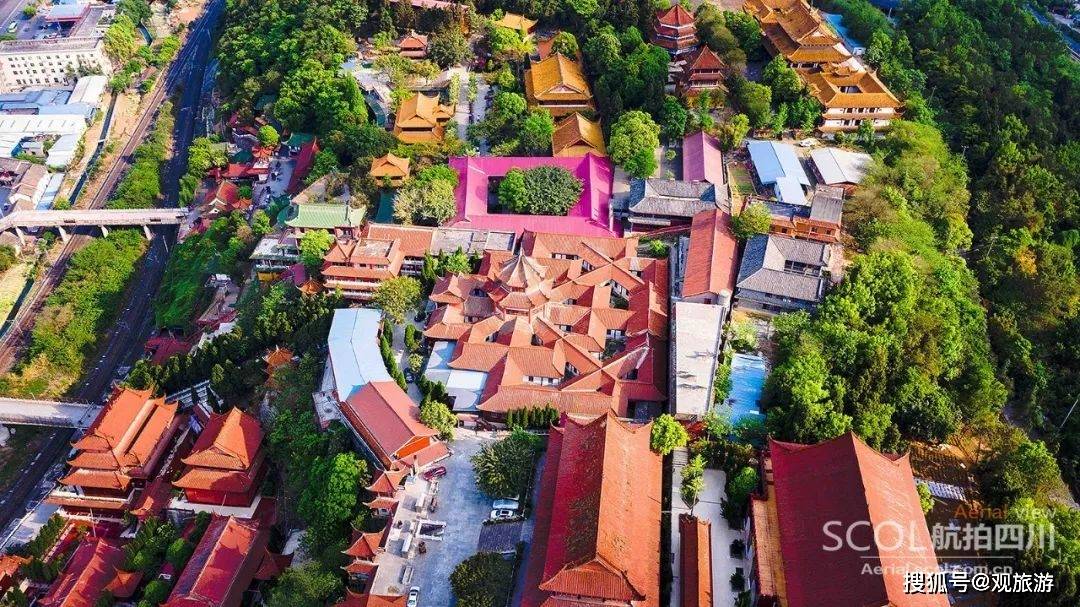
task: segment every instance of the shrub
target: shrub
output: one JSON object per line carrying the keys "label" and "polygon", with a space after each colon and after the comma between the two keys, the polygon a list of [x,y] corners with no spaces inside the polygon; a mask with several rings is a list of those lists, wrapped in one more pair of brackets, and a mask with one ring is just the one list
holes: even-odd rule
{"label": "shrub", "polygon": [[507,601],[512,591],[513,579],[513,563],[494,553],[479,553],[458,564],[450,575],[450,582],[458,605],[462,607],[502,607]]}
{"label": "shrub", "polygon": [[583,191],[583,183],[566,170],[560,167],[543,166],[522,171],[515,169],[508,172],[499,186],[500,203],[516,213],[563,216],[577,203]]}

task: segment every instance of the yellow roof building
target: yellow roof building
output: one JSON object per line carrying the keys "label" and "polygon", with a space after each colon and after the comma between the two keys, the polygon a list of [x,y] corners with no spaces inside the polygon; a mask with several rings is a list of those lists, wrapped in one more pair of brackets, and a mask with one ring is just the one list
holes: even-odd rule
{"label": "yellow roof building", "polygon": [[501,27],[520,32],[523,36],[527,36],[531,34],[537,22],[522,15],[511,13],[505,13],[501,19],[494,22],[495,26]]}
{"label": "yellow roof building", "polygon": [[552,135],[552,155],[558,157],[580,157],[590,153],[606,157],[606,147],[600,123],[596,121],[592,121],[575,112],[558,123]]}
{"label": "yellow roof building", "polygon": [[443,126],[453,115],[454,111],[451,107],[441,104],[438,96],[430,96],[418,93],[402,102],[397,111],[393,134],[401,141],[405,143],[417,143],[441,141],[444,133]]}
{"label": "yellow roof building", "polygon": [[392,186],[401,186],[409,176],[410,172],[410,162],[409,158],[402,158],[389,153],[382,157],[374,159],[369,173],[371,177],[377,181],[381,182],[385,179],[389,179]]}
{"label": "yellow roof building", "polygon": [[758,20],[771,50],[784,56],[787,61],[797,67],[808,67],[825,63],[841,63],[851,58],[851,54],[844,45],[842,40],[823,19],[819,11],[802,0],[745,0],[744,9]]}
{"label": "yellow roof building", "polygon": [[555,53],[544,60],[534,63],[530,69],[526,70],[524,79],[527,99],[531,107],[541,107],[549,110],[553,116],[560,117],[578,111],[594,110],[595,106],[592,93],[579,64],[559,53]]}
{"label": "yellow roof building", "polygon": [[901,103],[885,86],[872,71],[851,69],[845,66],[829,65],[818,71],[799,71],[807,85],[811,94],[823,105],[826,110],[838,108],[848,109],[853,108],[886,108],[897,109],[901,107]]}

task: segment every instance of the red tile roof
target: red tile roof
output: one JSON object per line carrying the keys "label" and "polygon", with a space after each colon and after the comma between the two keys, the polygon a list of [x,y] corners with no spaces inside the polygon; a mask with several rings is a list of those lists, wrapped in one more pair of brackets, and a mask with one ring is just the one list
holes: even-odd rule
{"label": "red tile roof", "polygon": [[684,513],[679,516],[680,553],[679,579],[681,590],[681,607],[711,607],[713,603],[711,533],[710,522]]}
{"label": "red tile roof", "polygon": [[73,444],[77,454],[68,462],[70,468],[66,476],[59,480],[62,485],[127,490],[133,479],[146,479],[155,472],[162,456],[169,448],[183,416],[177,416],[177,403],[166,403],[164,398],[152,398],[150,390],[142,391],[123,388],[115,390],[106,405],[82,437]]}
{"label": "red tile roof", "polygon": [[693,217],[681,296],[687,298],[708,294],[715,294],[724,299],[729,298],[734,291],[738,270],[738,244],[731,230],[730,212],[718,209],[700,212]]}
{"label": "red tile roof", "polygon": [[263,436],[263,432],[257,419],[235,407],[225,414],[211,414],[209,423],[199,436],[194,445],[190,454],[182,460],[186,465],[224,470],[244,471],[250,469],[258,454]]}
{"label": "red tile roof", "polygon": [[[817,445],[803,445],[770,440],[769,447],[779,534],[778,540],[789,607],[821,607],[839,605],[889,605],[895,607],[947,607],[946,595],[904,593],[904,573],[911,571],[938,572],[938,564],[919,500],[908,456],[879,454],[850,432]],[[825,524],[839,520],[841,533],[845,533],[849,525],[869,522],[872,527],[857,524],[852,531],[852,544],[870,546],[869,551],[859,551],[846,544],[838,551],[825,552]],[[867,565],[883,567],[881,574],[864,574]]]}
{"label": "red tile roof", "polygon": [[389,470],[384,470],[366,489],[373,493],[392,496],[399,488],[402,480],[407,476],[407,472],[403,471]]}
{"label": "red tile roof", "polygon": [[[452,368],[489,373],[478,403],[479,410],[499,415],[513,408],[550,404],[565,412],[595,415],[611,410],[625,417],[630,401],[662,401],[666,399],[667,261],[636,256],[638,240],[525,232],[520,252],[487,251],[477,275],[450,275],[439,281],[429,299],[440,305],[429,319],[425,337],[457,341],[448,365]],[[620,341],[621,350],[604,352],[609,339]],[[628,309],[617,308],[613,293],[621,293]]]}
{"label": "red tile roof", "polygon": [[368,444],[371,448],[380,451],[390,460],[396,459],[395,454],[417,437],[430,437],[437,436],[438,432],[420,423],[418,407],[406,393],[393,381],[378,381],[366,384],[340,405],[347,420],[364,438],[366,443],[369,439],[376,444]]}
{"label": "red tile roof", "polygon": [[609,413],[588,422],[564,416],[564,426],[551,432],[546,463],[543,470],[533,546],[526,575],[526,588],[521,607],[608,600],[652,607],[659,605],[659,545],[661,509],[661,458],[648,448],[651,425],[633,426]]}
{"label": "red tile roof", "polygon": [[313,139],[301,145],[293,171],[287,189],[288,194],[296,194],[301,190],[305,180],[312,168],[314,163],[315,157],[320,150],[316,139]]}
{"label": "red tile roof", "polygon": [[682,26],[691,25],[695,23],[693,15],[679,4],[677,3],[665,10],[657,11],[657,20],[662,24],[672,26]]}
{"label": "red tile roof", "polygon": [[253,519],[245,519],[214,515],[195,551],[177,580],[171,594],[162,607],[238,607],[245,591],[251,583],[260,566],[269,539],[274,510],[273,500],[263,499]]}
{"label": "red tile roof", "polygon": [[382,531],[370,533],[358,533],[354,542],[342,553],[348,556],[359,559],[373,560],[376,555],[381,552],[390,527],[384,527]]}
{"label": "red tile roof", "polygon": [[38,604],[42,607],[92,607],[118,573],[118,567],[122,564],[125,556],[120,546],[112,540],[101,538],[86,538],[79,544],[60,577],[51,586],[48,593]]}
{"label": "red tile roof", "polygon": [[702,131],[685,136],[683,143],[683,179],[690,181],[706,181],[717,186],[726,183],[725,172],[722,154],[718,140],[714,137]]}
{"label": "red tile roof", "polygon": [[220,181],[217,186],[209,191],[204,200],[204,204],[210,204],[219,201],[230,209],[236,206],[240,199],[238,187],[233,183],[229,181]]}

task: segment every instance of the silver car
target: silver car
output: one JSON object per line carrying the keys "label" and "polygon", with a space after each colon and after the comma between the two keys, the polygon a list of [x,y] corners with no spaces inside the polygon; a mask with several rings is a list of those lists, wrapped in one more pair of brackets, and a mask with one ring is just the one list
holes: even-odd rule
{"label": "silver car", "polygon": [[418,600],[420,592],[420,588],[417,586],[412,586],[409,591],[407,601],[407,607],[418,607]]}

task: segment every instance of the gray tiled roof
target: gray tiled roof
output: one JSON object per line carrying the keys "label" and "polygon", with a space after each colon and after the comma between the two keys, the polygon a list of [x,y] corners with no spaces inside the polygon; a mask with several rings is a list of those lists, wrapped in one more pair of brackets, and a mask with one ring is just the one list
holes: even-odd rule
{"label": "gray tiled roof", "polygon": [[746,244],[736,286],[740,289],[752,290],[778,296],[810,301],[819,301],[824,289],[824,280],[821,276],[785,271],[785,262],[791,261],[821,268],[829,262],[829,248],[820,243],[805,240],[769,235],[761,235],[751,238]]}
{"label": "gray tiled roof", "polygon": [[716,208],[716,190],[712,184],[707,182],[660,179],[634,180],[632,185],[629,200],[629,210],[634,213],[667,215],[689,217],[701,211]]}
{"label": "gray tiled roof", "polygon": [[826,186],[818,186],[815,190],[812,197],[811,202],[810,218],[819,221],[835,223],[839,224],[841,220],[843,208],[843,197],[844,193],[842,188]]}

